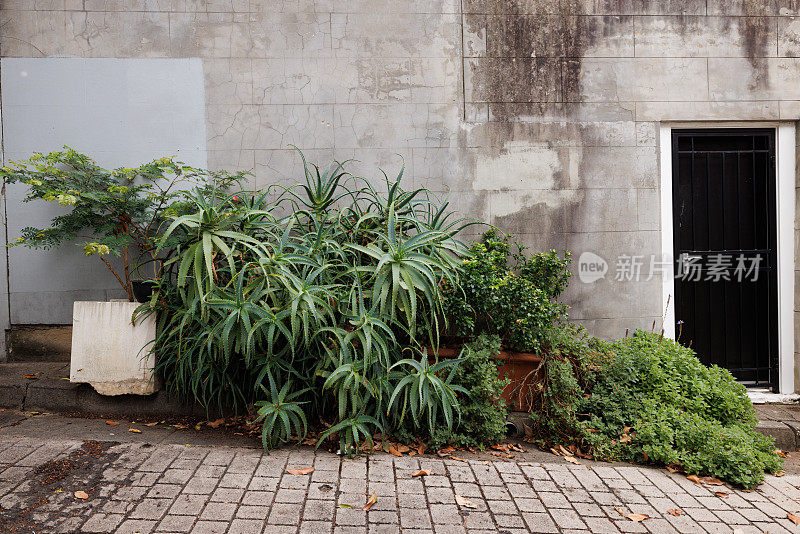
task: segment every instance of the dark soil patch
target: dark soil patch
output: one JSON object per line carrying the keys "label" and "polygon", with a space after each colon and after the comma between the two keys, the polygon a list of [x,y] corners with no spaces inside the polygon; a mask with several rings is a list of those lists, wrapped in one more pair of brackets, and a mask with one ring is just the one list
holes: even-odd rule
{"label": "dark soil patch", "polygon": [[[84,441],[81,447],[64,458],[48,461],[36,467],[26,479],[19,481],[28,486],[24,491],[16,491],[12,493],[22,501],[19,505],[8,509],[0,508],[0,532],[43,532],[50,531],[55,527],[54,523],[43,524],[32,518],[34,511],[48,503],[48,499],[67,494],[70,499],[77,500],[72,494],[78,490],[86,492],[89,497],[86,502],[90,501],[95,490],[102,482],[102,473],[111,464],[118,459],[121,453],[108,453],[109,449],[119,442],[93,441]],[[54,520],[64,518],[55,512]],[[68,499],[63,506],[70,504]]]}

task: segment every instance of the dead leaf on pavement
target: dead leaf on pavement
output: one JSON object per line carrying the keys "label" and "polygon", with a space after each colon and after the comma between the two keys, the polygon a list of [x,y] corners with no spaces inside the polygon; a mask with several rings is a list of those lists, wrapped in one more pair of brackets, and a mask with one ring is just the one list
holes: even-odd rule
{"label": "dead leaf on pavement", "polygon": [[437,455],[441,457],[445,457],[450,456],[451,453],[456,451],[455,450],[452,446],[448,446],[437,451]]}
{"label": "dead leaf on pavement", "polygon": [[286,469],[286,472],[290,474],[297,475],[305,475],[309,474],[314,471],[314,467],[311,467],[307,468],[292,468]]}
{"label": "dead leaf on pavement", "polygon": [[781,470],[774,474],[774,476],[778,477],[782,477],[786,474],[785,471]]}
{"label": "dead leaf on pavement", "polygon": [[407,446],[403,444],[398,444],[397,447],[398,452],[400,452],[402,454],[409,453],[411,449]]}
{"label": "dead leaf on pavement", "polygon": [[679,509],[670,509],[666,512],[674,516],[678,516],[685,515],[683,514],[686,513]]}
{"label": "dead leaf on pavement", "polygon": [[666,466],[666,469],[671,473],[675,473],[679,472],[679,469],[676,468],[671,466]]}
{"label": "dead leaf on pavement", "polygon": [[573,464],[580,465],[582,465],[581,462],[572,456],[565,456],[564,459],[569,462]]}
{"label": "dead leaf on pavement", "polygon": [[364,511],[368,511],[377,501],[377,497],[376,493],[373,493],[371,497],[369,499],[366,504],[362,509]]}
{"label": "dead leaf on pavement", "polygon": [[185,429],[189,428],[185,425],[181,424],[174,424],[173,427],[177,429]]}
{"label": "dead leaf on pavement", "polygon": [[338,503],[338,508],[349,509],[355,508],[352,505],[344,503],[340,503],[339,505]]}
{"label": "dead leaf on pavement", "polygon": [[206,425],[211,428],[216,428],[223,424],[225,420],[220,418],[214,421],[212,421],[206,422]]}
{"label": "dead leaf on pavement", "polygon": [[129,432],[136,433],[141,433],[142,431],[138,429],[131,427],[130,429],[129,427]]}
{"label": "dead leaf on pavement", "polygon": [[79,499],[88,499],[89,496],[88,495],[86,492],[78,490],[80,491],[74,491],[74,496]]}
{"label": "dead leaf on pavement", "polygon": [[402,453],[397,450],[393,444],[392,444],[389,445],[389,451],[388,449],[389,454],[396,456],[402,456]]}
{"label": "dead leaf on pavement", "polygon": [[649,518],[650,516],[646,514],[635,514],[631,513],[629,514],[625,514],[624,518],[625,517],[635,522],[641,522]]}
{"label": "dead leaf on pavement", "polygon": [[714,491],[714,495],[720,498],[728,498],[729,496],[729,492],[725,491]]}
{"label": "dead leaf on pavement", "polygon": [[451,456],[450,459],[463,462],[466,463],[468,463],[467,460],[464,459],[459,457],[453,456]]}
{"label": "dead leaf on pavement", "polygon": [[688,475],[686,478],[696,484],[700,484],[700,478],[696,475]]}
{"label": "dead leaf on pavement", "polygon": [[702,477],[699,479],[699,483],[705,485],[712,485],[717,486],[724,485],[724,482],[716,478],[710,477]]}
{"label": "dead leaf on pavement", "polygon": [[150,422],[152,423],[144,423],[144,426],[152,427],[157,425],[159,423],[155,422]]}
{"label": "dead leaf on pavement", "polygon": [[33,380],[38,379],[41,374],[41,372],[37,372],[35,373],[25,374],[23,377],[26,379]]}
{"label": "dead leaf on pavement", "polygon": [[419,477],[430,475],[431,473],[430,471],[422,469],[420,469],[411,476],[414,477],[421,476]]}
{"label": "dead leaf on pavement", "polygon": [[112,420],[109,420],[105,421],[105,423],[110,426],[116,426],[120,424],[119,422]]}
{"label": "dead leaf on pavement", "polygon": [[793,522],[796,526],[800,525],[800,517],[797,516],[791,513],[787,513],[787,518]]}
{"label": "dead leaf on pavement", "polygon": [[615,509],[621,516],[624,516],[624,510],[622,507],[618,506],[616,506]]}
{"label": "dead leaf on pavement", "polygon": [[467,508],[476,509],[477,505],[471,501],[459,495],[455,495],[455,499],[458,505]]}

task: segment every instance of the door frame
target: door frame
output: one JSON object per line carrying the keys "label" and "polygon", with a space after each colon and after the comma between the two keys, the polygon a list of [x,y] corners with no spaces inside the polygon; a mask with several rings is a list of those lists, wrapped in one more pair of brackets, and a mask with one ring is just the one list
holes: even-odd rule
{"label": "door frame", "polygon": [[[795,392],[794,359],[794,251],[796,180],[795,169],[796,163],[795,124],[790,122],[728,121],[678,121],[672,122],[660,122],[659,127],[660,192],[661,258],[671,258],[674,252],[673,213],[672,129],[753,128],[770,128],[776,131],[776,226],[778,305],[778,393],[786,394]],[[675,317],[674,300],[675,290],[673,261],[665,265],[662,283],[662,308],[665,314],[664,336],[675,339]]]}

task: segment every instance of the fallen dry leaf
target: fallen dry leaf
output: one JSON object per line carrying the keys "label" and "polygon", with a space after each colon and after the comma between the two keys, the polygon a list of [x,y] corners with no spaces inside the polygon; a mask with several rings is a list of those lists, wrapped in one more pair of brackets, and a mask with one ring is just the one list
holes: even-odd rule
{"label": "fallen dry leaf", "polygon": [[34,380],[38,379],[41,374],[41,372],[36,372],[38,373],[34,373],[26,374],[23,376],[25,379]]}
{"label": "fallen dry leaf", "polygon": [[459,495],[455,495],[455,499],[458,505],[467,508],[476,509],[477,505],[471,501]]}
{"label": "fallen dry leaf", "polygon": [[573,455],[573,452],[562,445],[559,445],[558,448],[562,455],[566,456],[570,456]]}
{"label": "fallen dry leaf", "polygon": [[411,449],[407,446],[402,444],[398,444],[397,447],[398,452],[399,452],[402,454],[409,453]]}
{"label": "fallen dry leaf", "polygon": [[185,425],[181,424],[174,424],[173,427],[177,429],[185,429],[189,428]]}
{"label": "fallen dry leaf", "polygon": [[450,459],[467,463],[467,460],[464,459],[459,457],[453,456],[451,456]]}
{"label": "fallen dry leaf", "polygon": [[622,443],[631,443],[631,436],[627,434],[623,434],[619,439],[619,442]]}
{"label": "fallen dry leaf", "polygon": [[687,479],[695,483],[696,484],[700,484],[700,478],[696,475],[687,475]]}
{"label": "fallen dry leaf", "polygon": [[411,476],[414,477],[421,476],[419,477],[430,475],[431,473],[430,471],[422,469],[420,469]]}
{"label": "fallen dry leaf", "polygon": [[714,495],[720,498],[728,498],[729,496],[729,492],[725,491],[716,491],[715,490]]}
{"label": "fallen dry leaf", "polygon": [[218,419],[214,421],[210,421],[205,423],[208,427],[212,428],[216,428],[223,424],[226,421],[223,419]]}
{"label": "fallen dry leaf", "polygon": [[622,433],[624,434],[629,434],[632,428],[633,427],[627,426],[623,428]]}
{"label": "fallen dry leaf", "polygon": [[796,526],[800,525],[800,517],[797,516],[791,513],[787,513],[787,518],[793,522]]}
{"label": "fallen dry leaf", "polygon": [[624,516],[624,510],[622,507],[618,506],[616,506],[615,509],[621,516]]}
{"label": "fallen dry leaf", "polygon": [[353,507],[353,505],[348,504],[344,503],[340,503],[338,506],[338,508],[348,509],[352,509]]}
{"label": "fallen dry leaf", "polygon": [[120,424],[119,422],[112,420],[108,420],[104,423],[110,426],[116,426]]}
{"label": "fallen dry leaf", "polygon": [[679,472],[679,469],[676,468],[671,466],[666,466],[666,469],[671,473],[675,473]]}
{"label": "fallen dry leaf", "polygon": [[572,456],[565,456],[564,459],[569,462],[578,465],[582,465],[581,462]]}
{"label": "fallen dry leaf", "polygon": [[305,475],[309,474],[314,471],[314,467],[311,467],[307,468],[292,468],[286,469],[286,472],[290,474],[297,475]]}
{"label": "fallen dry leaf", "polygon": [[396,456],[402,456],[402,454],[394,445],[390,445],[388,450],[389,454]]}
{"label": "fallen dry leaf", "polygon": [[150,422],[152,423],[144,423],[144,426],[152,427],[157,425],[159,423],[155,422]]}
{"label": "fallen dry leaf", "polygon": [[88,499],[89,496],[88,495],[86,492],[78,490],[80,491],[74,491],[74,496],[79,499]]}
{"label": "fallen dry leaf", "polygon": [[649,518],[650,516],[646,514],[637,514],[631,513],[629,514],[625,514],[624,518],[625,517],[635,522],[641,522]]}
{"label": "fallen dry leaf", "polygon": [[773,475],[777,477],[782,477],[786,475],[785,471],[781,470],[780,470]]}
{"label": "fallen dry leaf", "polygon": [[129,432],[136,433],[141,433],[142,431],[138,429],[131,427],[130,429],[129,427]]}
{"label": "fallen dry leaf", "polygon": [[369,499],[366,504],[362,509],[364,511],[368,511],[377,501],[377,497],[376,493],[373,493],[371,497]]}
{"label": "fallen dry leaf", "polygon": [[422,455],[424,454],[426,448],[424,444],[420,444],[417,448],[416,450],[417,454]]}
{"label": "fallen dry leaf", "polygon": [[699,479],[699,483],[705,485],[712,485],[716,486],[725,485],[723,484],[725,483],[718,479],[711,477],[702,477]]}
{"label": "fallen dry leaf", "polygon": [[674,516],[678,516],[685,515],[683,514],[686,513],[679,509],[670,509],[666,512]]}

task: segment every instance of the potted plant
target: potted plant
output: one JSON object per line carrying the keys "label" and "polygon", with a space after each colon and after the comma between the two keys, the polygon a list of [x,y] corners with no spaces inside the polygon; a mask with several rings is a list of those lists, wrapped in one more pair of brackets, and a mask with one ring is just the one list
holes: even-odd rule
{"label": "potted plant", "polygon": [[509,376],[510,380],[502,395],[513,409],[529,412],[532,389],[541,377],[541,351],[546,348],[554,328],[566,318],[567,307],[557,300],[565,288],[571,275],[568,269],[570,259],[567,251],[561,256],[555,251],[526,255],[524,246],[512,243],[509,236],[500,237],[496,229],[489,229],[478,243],[473,244],[467,257],[463,262],[458,285],[445,290],[445,312],[449,319],[448,329],[443,337],[444,345],[437,350],[440,357],[456,357],[465,341],[483,333],[499,335],[503,349],[495,356],[503,361],[500,374]]}
{"label": "potted plant", "polygon": [[157,252],[156,241],[169,217],[181,214],[190,188],[198,187],[207,192],[226,186],[240,176],[195,169],[166,156],[135,168],[104,169],[89,157],[67,147],[62,150],[47,154],[35,153],[28,160],[14,161],[0,170],[0,175],[7,184],[23,183],[28,189],[24,202],[39,200],[56,203],[64,209],[46,228],[24,228],[21,235],[8,245],[50,250],[70,242],[82,247],[84,255],[102,260],[127,296],[127,302],[78,302],[74,303],[71,381],[90,382],[101,394],[152,393],[157,385],[152,379],[153,357],[141,358],[142,349],[155,337],[155,318],[148,317],[134,324],[131,317],[138,306],[135,300],[147,300],[149,290],[160,275],[161,264]]}

